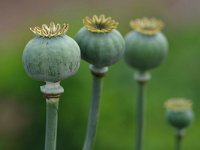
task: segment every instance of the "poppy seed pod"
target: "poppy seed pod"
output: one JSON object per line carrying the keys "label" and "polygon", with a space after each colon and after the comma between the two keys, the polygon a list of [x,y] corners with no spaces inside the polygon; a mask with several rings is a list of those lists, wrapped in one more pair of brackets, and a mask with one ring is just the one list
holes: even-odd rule
{"label": "poppy seed pod", "polygon": [[72,75],[78,70],[80,63],[80,49],[77,43],[70,37],[66,35],[65,34],[68,29],[69,25],[65,23],[62,28],[59,23],[56,25],[52,22],[51,22],[49,28],[46,24],[42,25],[42,29],[38,27],[30,28],[32,32],[36,35],[36,37],[29,41],[24,50],[23,55],[23,62],[26,73],[32,78],[36,80],[39,80],[49,82],[57,82],[62,80]]}
{"label": "poppy seed pod", "polygon": [[165,104],[166,109],[167,109],[166,113],[166,117],[169,123],[174,127],[178,129],[182,129],[188,126],[192,121],[194,117],[193,110],[192,112],[191,106],[192,108],[192,103],[190,101],[180,98],[176,99],[172,99],[168,100]]}
{"label": "poppy seed pod", "polygon": [[116,29],[118,25],[118,23],[114,20],[109,17],[107,18],[106,19],[104,15],[97,16],[95,14],[92,18],[86,17],[83,20],[84,28],[83,26],[77,34],[76,33],[75,39],[79,45],[81,50],[81,57],[88,62],[98,67],[102,67],[109,66],[115,63],[121,58],[123,54],[125,49],[125,45],[124,40],[120,33]]}
{"label": "poppy seed pod", "polygon": [[160,65],[163,61],[167,54],[168,50],[168,43],[166,38],[163,33],[160,32],[164,24],[160,21],[155,19],[151,19],[143,18],[144,19],[139,19],[130,22],[130,26],[135,30],[130,32],[125,36],[125,43],[126,47],[125,54],[125,61],[132,67],[142,71],[154,68]]}

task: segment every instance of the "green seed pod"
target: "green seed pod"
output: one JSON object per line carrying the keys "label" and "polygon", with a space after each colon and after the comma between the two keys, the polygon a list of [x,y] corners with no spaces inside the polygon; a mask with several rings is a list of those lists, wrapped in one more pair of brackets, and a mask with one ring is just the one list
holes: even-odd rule
{"label": "green seed pod", "polygon": [[167,110],[166,113],[166,117],[169,123],[174,127],[178,129],[182,129],[187,127],[192,121],[194,117],[194,116],[193,112],[191,108],[192,104],[190,101],[184,99],[178,98],[180,99],[172,99],[168,100],[165,104]]}
{"label": "green seed pod", "polygon": [[139,19],[130,22],[131,27],[135,30],[130,32],[125,36],[125,43],[126,47],[125,54],[125,61],[132,67],[142,71],[154,68],[160,65],[163,61],[167,54],[168,50],[168,44],[167,40],[164,35],[159,31],[163,28],[163,24],[162,22],[155,19],[149,19],[145,18],[143,19]]}
{"label": "green seed pod", "polygon": [[92,18],[86,17],[83,20],[84,27],[80,29],[80,30],[76,35],[75,39],[79,45],[81,50],[81,57],[88,62],[98,67],[102,67],[109,66],[115,63],[121,58],[123,54],[125,49],[125,45],[124,40],[120,33],[116,30],[118,23],[114,20],[109,17],[110,18],[105,18],[105,16],[101,14],[98,18],[95,14]]}
{"label": "green seed pod", "polygon": [[77,43],[73,39],[66,35],[65,34],[65,33],[68,29],[68,24],[64,24],[62,28],[59,24],[55,25],[52,21],[49,27],[46,25],[42,25],[42,28],[37,27],[33,28],[30,28],[33,33],[36,34],[36,37],[29,41],[24,50],[23,55],[23,62],[26,73],[32,78],[36,80],[38,80],[50,82],[57,82],[62,80],[72,75],[78,70],[80,63],[80,49]]}

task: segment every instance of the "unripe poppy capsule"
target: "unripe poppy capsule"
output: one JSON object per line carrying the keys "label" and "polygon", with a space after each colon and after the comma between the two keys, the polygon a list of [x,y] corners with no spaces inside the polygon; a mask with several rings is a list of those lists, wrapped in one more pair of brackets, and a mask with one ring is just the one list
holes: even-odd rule
{"label": "unripe poppy capsule", "polygon": [[192,103],[189,101],[185,99],[179,98],[175,98],[177,99],[172,99],[168,100],[165,104],[166,109],[167,109],[166,113],[166,117],[169,123],[174,127],[178,129],[182,129],[187,127],[192,121],[194,117],[193,110],[192,112],[191,106],[192,108]]}
{"label": "unripe poppy capsule", "polygon": [[163,24],[161,21],[154,19],[142,18],[144,19],[138,19],[130,22],[130,25],[134,30],[128,33],[125,37],[126,50],[125,51],[125,60],[130,66],[139,70],[142,71],[148,70],[154,68],[158,66],[162,63],[166,56],[168,51],[168,43],[166,38],[163,33],[160,32],[163,26]]}
{"label": "unripe poppy capsule", "polygon": [[118,22],[117,22],[110,17],[107,18],[106,19],[104,15],[97,16],[95,14],[92,18],[86,17],[83,20],[84,27],[82,27],[78,33],[76,35],[75,39],[79,45],[81,50],[81,55],[82,59],[83,59],[91,64],[95,65],[97,67],[104,67],[109,66],[115,63],[121,58],[123,54],[125,49],[125,45],[124,40],[120,33],[116,29],[118,25]]}
{"label": "unripe poppy capsule", "polygon": [[55,25],[53,22],[51,22],[49,28],[46,24],[42,25],[42,29],[38,27],[30,28],[32,32],[36,35],[36,37],[29,41],[24,50],[23,55],[23,62],[26,73],[32,78],[36,80],[39,80],[49,82],[57,82],[62,80],[74,74],[78,70],[80,63],[80,50],[78,44],[70,37],[66,35],[65,34],[68,29],[69,25],[65,23],[61,28],[60,24]]}

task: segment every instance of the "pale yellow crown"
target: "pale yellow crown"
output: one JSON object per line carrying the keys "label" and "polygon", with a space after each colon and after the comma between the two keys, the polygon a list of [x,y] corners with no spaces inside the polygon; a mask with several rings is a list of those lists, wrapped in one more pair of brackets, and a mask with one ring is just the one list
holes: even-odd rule
{"label": "pale yellow crown", "polygon": [[29,29],[34,33],[34,34],[38,36],[47,37],[49,38],[58,36],[63,35],[66,33],[69,27],[69,24],[63,24],[63,26],[59,25],[61,24],[56,24],[53,22],[51,22],[49,26],[45,24],[43,24],[41,28],[37,26]]}
{"label": "pale yellow crown", "polygon": [[107,17],[107,18],[103,15],[98,16],[96,15],[95,15],[91,18],[90,19],[87,15],[83,20],[83,23],[84,25],[89,31],[94,32],[101,33],[110,32],[114,29],[116,29],[119,23],[114,20],[110,17]]}
{"label": "pale yellow crown", "polygon": [[179,111],[184,110],[191,109],[192,107],[192,102],[190,100],[182,98],[173,98],[169,99],[169,100],[165,102],[165,106],[167,110]]}
{"label": "pale yellow crown", "polygon": [[149,35],[152,35],[157,33],[161,31],[164,25],[165,24],[161,21],[154,18],[143,18],[141,19],[131,20],[130,23],[131,28],[138,32]]}

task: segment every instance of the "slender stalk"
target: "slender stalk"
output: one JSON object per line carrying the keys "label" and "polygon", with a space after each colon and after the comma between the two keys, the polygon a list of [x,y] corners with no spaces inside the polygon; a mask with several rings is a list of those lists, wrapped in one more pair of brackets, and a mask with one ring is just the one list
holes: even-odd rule
{"label": "slender stalk", "polygon": [[143,132],[144,116],[144,84],[139,82],[138,82],[138,86],[137,93],[138,91],[137,98],[137,105],[136,120],[136,150],[142,150],[143,138]]}
{"label": "slender stalk", "polygon": [[52,100],[54,101],[48,99],[46,102],[46,128],[45,145],[45,150],[56,150],[56,146],[57,132],[57,128],[58,112],[58,105],[59,101],[58,99]]}
{"label": "slender stalk", "polygon": [[91,99],[91,104],[90,109],[88,122],[87,126],[87,130],[84,144],[83,149],[84,150],[92,150],[93,146],[94,146],[96,133],[98,121],[99,119],[100,104],[100,100],[102,85],[102,77],[104,77],[106,72],[108,71],[108,67],[99,67],[92,65],[90,65],[90,69],[93,76],[92,94]]}
{"label": "slender stalk", "polygon": [[181,138],[178,138],[177,136],[176,141],[176,149],[174,150],[181,150]]}
{"label": "slender stalk", "polygon": [[83,150],[92,150],[93,144],[94,146],[96,132],[97,128],[97,124],[99,119],[100,103],[101,90],[102,86],[102,80],[101,78],[94,75],[93,76],[93,81],[92,92],[91,103],[88,122],[87,129],[87,131],[84,144]]}
{"label": "slender stalk", "polygon": [[40,87],[41,92],[43,93],[46,98],[46,128],[45,145],[45,150],[56,150],[56,145],[57,133],[57,129],[58,113],[58,109],[59,99],[60,95],[64,92],[64,90],[62,86],[60,86],[60,82],[53,83],[51,82],[46,82],[46,84]]}
{"label": "slender stalk", "polygon": [[181,150],[181,144],[184,132],[184,130],[178,129],[177,128],[176,134],[176,138],[175,136],[176,140],[176,145],[175,150]]}
{"label": "slender stalk", "polygon": [[135,75],[135,79],[137,82],[137,96],[136,113],[136,145],[135,143],[136,147],[135,146],[136,150],[142,150],[143,148],[143,142],[144,126],[143,128],[144,124],[144,92],[145,84],[149,79],[150,81],[150,74],[147,72],[136,72]]}

